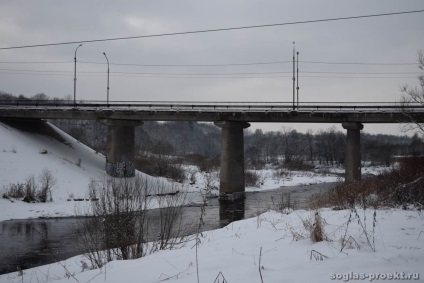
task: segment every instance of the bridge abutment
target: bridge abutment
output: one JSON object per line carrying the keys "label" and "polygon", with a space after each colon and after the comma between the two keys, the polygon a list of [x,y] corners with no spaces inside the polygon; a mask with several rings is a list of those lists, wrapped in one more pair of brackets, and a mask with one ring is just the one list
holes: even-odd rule
{"label": "bridge abutment", "polygon": [[245,186],[244,157],[244,140],[243,129],[247,128],[251,125],[246,122],[241,122],[219,121],[214,124],[222,129],[221,148],[220,173],[220,191],[219,196],[220,200],[225,200],[232,201],[244,198]]}
{"label": "bridge abutment", "polygon": [[134,155],[135,149],[135,127],[142,125],[143,122],[134,120],[118,120],[106,119],[100,121],[108,126],[106,150],[106,164],[105,169],[107,174],[113,177],[123,178],[126,177],[134,177],[135,175]]}
{"label": "bridge abutment", "polygon": [[363,124],[356,122],[345,122],[347,123],[342,123],[342,127],[347,130],[346,154],[345,157],[345,182],[347,183],[361,180],[361,157],[360,136],[360,132],[363,128]]}

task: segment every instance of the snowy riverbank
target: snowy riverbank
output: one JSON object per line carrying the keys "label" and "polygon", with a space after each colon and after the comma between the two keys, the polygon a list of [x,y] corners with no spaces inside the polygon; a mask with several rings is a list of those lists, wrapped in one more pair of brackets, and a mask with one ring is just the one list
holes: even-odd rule
{"label": "snowy riverbank", "polygon": [[234,222],[223,228],[203,233],[198,250],[198,262],[196,258],[194,240],[175,250],[164,250],[136,260],[109,262],[104,269],[84,270],[83,265],[90,263],[82,256],[74,257],[62,262],[25,270],[22,277],[16,272],[0,276],[0,282],[50,282],[65,281],[94,282],[191,282],[197,282],[196,266],[198,263],[200,282],[213,282],[221,272],[228,282],[261,282],[260,272],[264,282],[347,282],[361,276],[367,281],[379,282],[391,278],[396,282],[412,282],[403,278],[410,273],[413,277],[424,276],[422,267],[424,262],[424,216],[419,212],[393,209],[387,210],[377,210],[374,218],[374,210],[359,210],[355,213],[348,210],[337,211],[323,209],[320,214],[324,220],[324,242],[313,243],[305,223],[312,223],[313,211],[295,211],[287,215],[272,211],[253,218]]}

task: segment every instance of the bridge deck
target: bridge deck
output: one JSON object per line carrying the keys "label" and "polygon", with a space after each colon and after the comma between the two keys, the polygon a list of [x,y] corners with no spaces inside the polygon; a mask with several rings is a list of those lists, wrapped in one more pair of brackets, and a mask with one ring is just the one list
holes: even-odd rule
{"label": "bridge deck", "polygon": [[302,103],[298,105],[287,103],[259,102],[255,103],[235,102],[217,103],[213,102],[134,102],[134,101],[106,103],[99,102],[85,101],[76,104],[52,101],[1,101],[0,106],[0,117],[6,118],[55,119],[115,119],[153,121],[234,121],[257,122],[288,122],[311,123],[335,123],[350,122],[373,123],[389,123],[410,122],[411,118],[418,122],[424,122],[424,105],[416,104],[406,106],[393,103],[355,103],[351,102],[337,103]]}

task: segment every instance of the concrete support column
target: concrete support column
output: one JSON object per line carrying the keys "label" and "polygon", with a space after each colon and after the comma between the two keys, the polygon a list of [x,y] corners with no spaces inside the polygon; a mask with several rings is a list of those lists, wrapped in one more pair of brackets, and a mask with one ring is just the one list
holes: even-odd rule
{"label": "concrete support column", "polygon": [[244,140],[243,129],[247,128],[251,125],[245,122],[241,122],[219,121],[214,124],[222,129],[221,150],[220,173],[220,200],[228,200],[232,201],[238,199],[244,198],[245,186],[244,159]]}
{"label": "concrete support column", "polygon": [[141,121],[125,120],[116,120],[108,119],[100,121],[108,126],[106,150],[106,173],[111,176],[120,178],[127,177],[134,177],[135,175],[134,155],[135,149],[134,147],[135,143],[135,127],[143,124]]}
{"label": "concrete support column", "polygon": [[363,125],[361,123],[353,122],[342,123],[342,127],[347,130],[347,136],[345,162],[346,166],[345,167],[345,182],[347,183],[361,180],[361,159],[360,136],[360,131],[363,129]]}

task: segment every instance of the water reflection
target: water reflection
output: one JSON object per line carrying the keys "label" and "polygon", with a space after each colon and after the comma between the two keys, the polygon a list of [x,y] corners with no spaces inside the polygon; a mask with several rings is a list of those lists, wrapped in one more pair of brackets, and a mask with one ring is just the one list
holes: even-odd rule
{"label": "water reflection", "polygon": [[[21,269],[25,269],[43,264],[57,262],[58,258],[62,259],[73,255],[77,252],[73,244],[73,236],[78,232],[74,230],[75,219],[59,219],[41,220],[38,219],[34,220],[17,220],[1,222],[0,229],[0,274],[16,271],[18,265]],[[56,256],[60,253],[60,257]]]}
{"label": "water reflection", "polygon": [[225,226],[234,221],[237,221],[245,218],[245,200],[244,198],[233,201],[222,201],[224,200],[219,201],[219,214],[220,226],[221,228]]}

